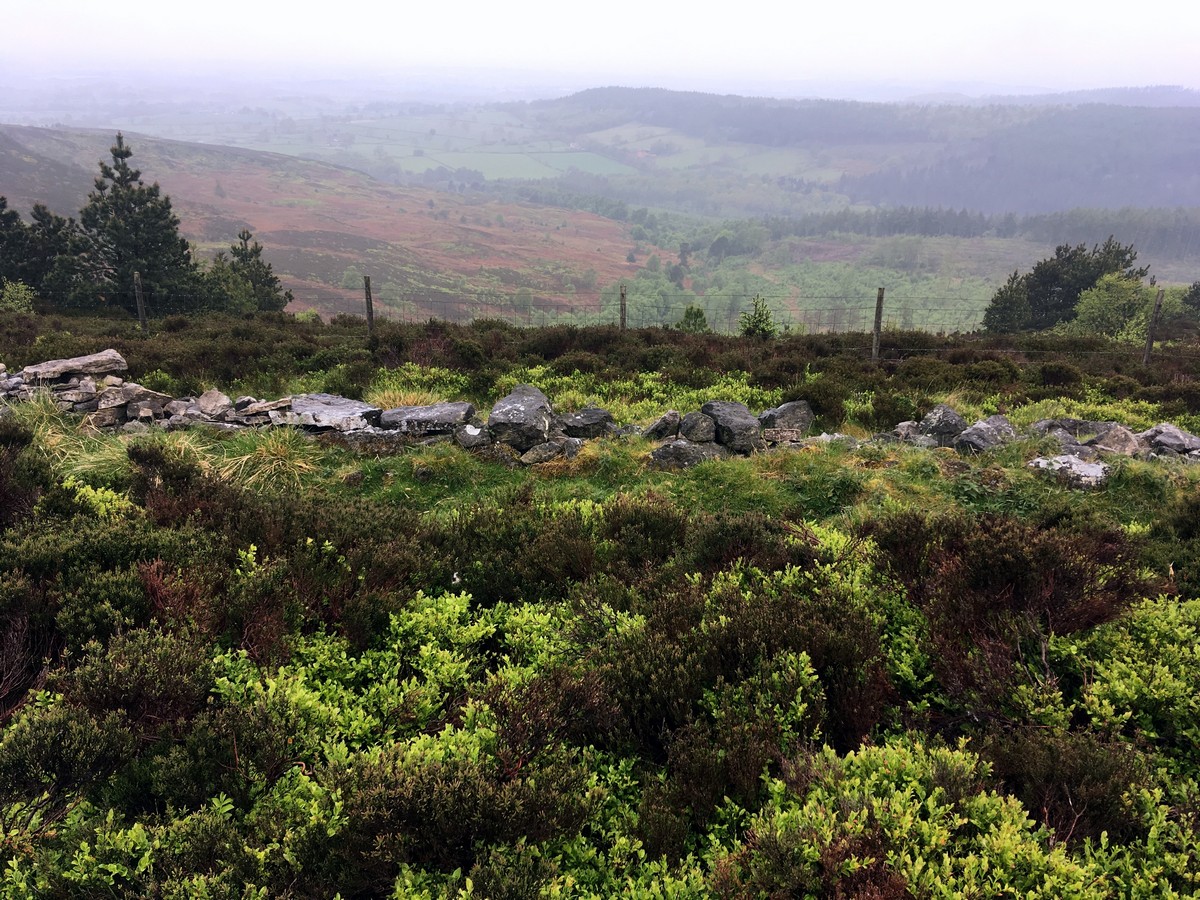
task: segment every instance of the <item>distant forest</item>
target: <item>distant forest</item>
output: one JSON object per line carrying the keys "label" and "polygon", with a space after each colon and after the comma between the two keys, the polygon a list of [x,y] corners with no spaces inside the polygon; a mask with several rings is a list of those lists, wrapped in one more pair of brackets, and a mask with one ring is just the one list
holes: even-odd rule
{"label": "distant forest", "polygon": [[[645,89],[603,88],[529,105],[524,111],[530,121],[547,132],[579,133],[600,131],[631,122],[665,127],[712,144],[733,143],[778,148],[810,148],[826,154],[831,169],[853,157],[875,156],[880,162],[859,175],[847,168],[833,185],[802,178],[773,178],[775,190],[807,194],[832,188],[855,204],[941,207],[987,213],[1029,215],[1078,208],[1200,207],[1200,106],[1132,106],[1114,102],[1047,105],[994,104],[985,106],[892,104],[821,100],[781,100]],[[668,178],[660,192],[638,180],[639,197],[669,207],[688,196]],[[621,197],[621,179],[609,177],[609,186]],[[1191,92],[1166,92],[1183,104]],[[1161,91],[1144,95],[1152,103]]]}

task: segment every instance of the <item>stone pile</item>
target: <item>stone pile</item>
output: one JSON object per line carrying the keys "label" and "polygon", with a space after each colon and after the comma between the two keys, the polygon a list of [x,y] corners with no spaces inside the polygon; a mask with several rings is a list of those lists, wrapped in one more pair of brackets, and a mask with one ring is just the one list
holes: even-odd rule
{"label": "stone pile", "polygon": [[[365,452],[387,455],[416,444],[448,441],[512,465],[533,465],[561,457],[573,458],[588,439],[636,434],[661,443],[649,454],[652,467],[674,470],[729,456],[800,448],[830,441],[856,442],[839,434],[809,435],[815,416],[806,400],[792,401],[756,415],[742,403],[714,399],[685,414],[670,409],[644,430],[631,426],[618,427],[609,411],[592,407],[564,415],[556,413],[546,395],[533,385],[519,385],[495,404],[486,424],[468,402],[448,402],[383,410],[359,401],[325,393],[308,393],[268,401],[245,396],[232,399],[214,388],[197,397],[173,398],[122,378],[128,364],[115,350],[41,363],[12,374],[0,363],[0,404],[30,400],[36,391],[46,391],[60,410],[81,415],[91,427],[136,432],[156,427],[171,429],[199,426],[225,430],[279,426],[297,427],[322,435],[322,439]],[[1030,467],[1047,470],[1072,485],[1084,487],[1101,484],[1109,471],[1102,457],[1172,458],[1200,462],[1200,438],[1165,422],[1138,434],[1116,422],[1096,422],[1065,418],[1035,422],[1024,436],[1052,440],[1061,452],[1029,462]],[[969,425],[951,406],[938,405],[919,421],[903,422],[872,440],[902,442],[925,448],[950,448],[968,454],[994,450],[1021,437],[1005,416],[995,415]]]}

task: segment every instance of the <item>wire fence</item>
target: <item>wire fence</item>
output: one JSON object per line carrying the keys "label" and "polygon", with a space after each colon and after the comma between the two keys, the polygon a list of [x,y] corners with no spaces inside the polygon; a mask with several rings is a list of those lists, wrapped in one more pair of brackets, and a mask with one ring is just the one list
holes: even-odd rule
{"label": "wire fence", "polygon": [[[780,333],[869,333],[873,330],[876,296],[737,293],[641,295],[630,291],[625,305],[624,324],[631,328],[678,326],[691,308],[704,314],[703,324],[715,332],[732,334],[741,331],[742,316],[750,312],[756,299],[763,301]],[[371,298],[374,319],[413,323],[432,319],[463,324],[487,318],[522,327],[622,325],[622,305],[619,294],[603,290],[536,296],[524,291],[513,294],[442,290],[382,291]],[[901,295],[885,301],[881,323],[883,329],[940,333],[967,333],[981,328],[985,303],[977,298]],[[318,311],[326,318],[367,315],[364,290],[333,289],[294,291],[289,311]],[[210,296],[145,292],[145,313],[151,320],[218,310]],[[132,297],[111,298],[105,306],[136,312]],[[53,307],[70,305],[66,298],[43,297]]]}

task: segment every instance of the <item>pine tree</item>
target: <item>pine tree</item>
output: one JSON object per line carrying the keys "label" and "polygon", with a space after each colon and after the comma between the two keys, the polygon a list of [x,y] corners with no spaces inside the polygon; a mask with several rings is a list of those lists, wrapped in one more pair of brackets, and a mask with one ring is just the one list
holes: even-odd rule
{"label": "pine tree", "polygon": [[262,259],[263,246],[257,241],[251,243],[253,235],[248,229],[243,228],[238,235],[239,243],[230,247],[230,269],[250,284],[255,305],[258,310],[271,311],[283,310],[293,298],[291,292],[283,290],[279,279],[273,272],[271,264]]}
{"label": "pine tree", "polygon": [[95,179],[95,188],[80,214],[81,229],[97,246],[103,247],[110,276],[96,284],[95,299],[107,298],[131,311],[136,311],[133,274],[139,271],[148,305],[163,310],[184,306],[196,298],[198,273],[188,245],[179,233],[179,221],[173,212],[169,197],[162,195],[158,183],[148,186],[142,182],[140,171],[128,165],[132,152],[119,132],[111,150],[112,164],[100,161],[100,176]]}

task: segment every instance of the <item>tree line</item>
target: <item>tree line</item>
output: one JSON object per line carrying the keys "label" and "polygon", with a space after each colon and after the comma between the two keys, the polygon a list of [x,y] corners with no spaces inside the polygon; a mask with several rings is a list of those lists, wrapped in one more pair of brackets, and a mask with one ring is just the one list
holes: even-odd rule
{"label": "tree line", "polygon": [[0,195],[0,307],[28,308],[35,297],[59,307],[86,310],[122,309],[136,313],[135,274],[149,308],[169,302],[177,308],[182,297],[190,309],[231,311],[282,310],[292,298],[262,256],[263,248],[248,229],[242,229],[227,253],[222,251],[205,267],[179,232],[179,220],[158,184],[144,184],[140,171],[129,164],[133,151],[119,132],[110,151],[112,163],[101,160],[93,188],[77,219],[58,216],[41,203],[33,205],[28,223]]}

